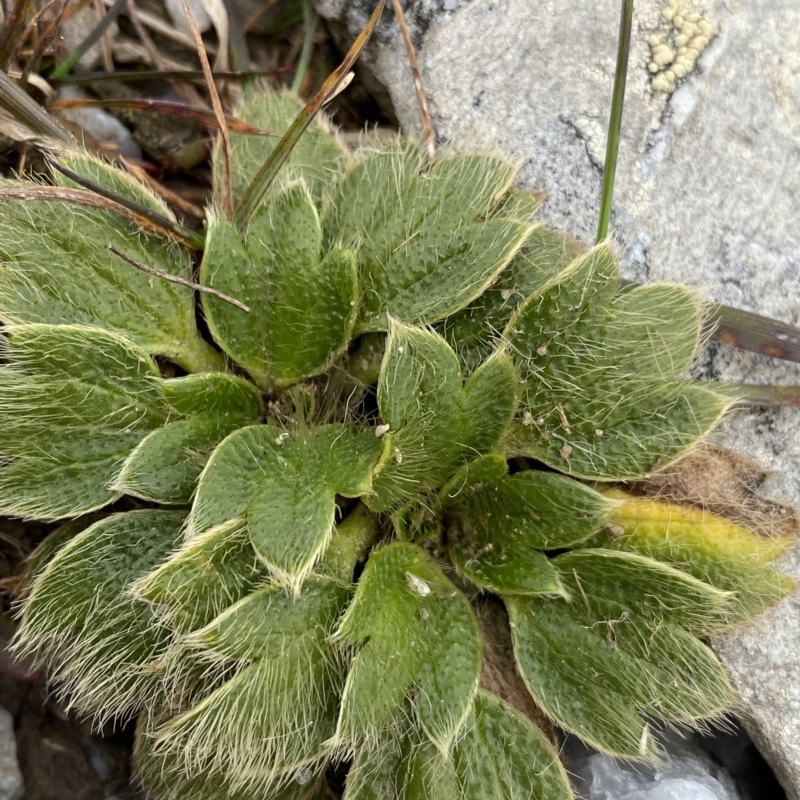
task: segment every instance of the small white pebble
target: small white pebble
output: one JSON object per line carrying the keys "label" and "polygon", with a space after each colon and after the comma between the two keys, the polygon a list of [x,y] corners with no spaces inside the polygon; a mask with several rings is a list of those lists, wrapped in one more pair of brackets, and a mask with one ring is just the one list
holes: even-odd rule
{"label": "small white pebble", "polygon": [[375,427],[375,437],[380,438],[388,432],[390,428],[390,424],[382,424]]}
{"label": "small white pebble", "polygon": [[431,589],[428,583],[422,579],[410,572],[405,572],[408,584],[412,591],[421,596],[426,596],[431,593]]}

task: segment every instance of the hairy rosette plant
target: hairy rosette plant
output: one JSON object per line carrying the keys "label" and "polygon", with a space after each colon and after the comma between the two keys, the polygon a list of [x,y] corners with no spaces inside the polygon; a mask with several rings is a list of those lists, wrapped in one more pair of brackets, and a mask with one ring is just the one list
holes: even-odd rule
{"label": "hairy rosette plant", "polygon": [[[29,567],[16,649],[40,659],[73,707],[101,722],[139,717],[135,763],[143,782],[162,800],[298,800],[323,795],[334,769],[348,800],[506,800],[570,798],[569,781],[549,738],[487,678],[484,652],[507,624],[511,644],[500,653],[545,716],[610,755],[651,762],[661,757],[653,721],[689,727],[725,714],[735,704],[731,685],[703,636],[751,617],[789,591],[792,584],[769,564],[789,546],[712,514],[633,496],[615,488],[673,463],[703,440],[734,401],[730,388],[683,377],[708,331],[706,307],[679,285],[624,285],[609,244],[588,249],[531,221],[539,199],[514,189],[515,165],[491,155],[444,155],[431,164],[405,140],[351,156],[323,121],[314,121],[261,196],[253,192],[276,140],[232,134],[230,181],[241,213],[225,211],[224,149],[215,153],[216,202],[210,207],[195,292],[191,249],[170,211],[150,190],[113,166],[68,147],[58,152],[57,188],[7,181],[0,191],[0,348],[0,514],[65,522],[36,550]],[[262,129],[287,130],[302,106],[292,95],[250,91],[238,115]],[[77,176],[107,197],[78,188]]]}

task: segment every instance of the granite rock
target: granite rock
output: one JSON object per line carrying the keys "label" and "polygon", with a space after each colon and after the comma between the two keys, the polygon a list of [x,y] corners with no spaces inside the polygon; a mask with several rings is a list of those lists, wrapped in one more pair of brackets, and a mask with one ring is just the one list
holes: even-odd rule
{"label": "granite rock", "polygon": [[[612,228],[629,277],[640,280],[672,280],[694,285],[710,299],[800,325],[800,3],[788,0],[637,0]],[[619,3],[570,0],[412,0],[405,5],[440,146],[501,151],[519,160],[522,185],[549,192],[541,214],[548,224],[589,241],[594,238],[614,67]],[[800,597],[789,598],[750,625],[718,638],[714,644],[745,704],[745,724],[793,800],[800,798]],[[800,506],[800,422],[797,409],[738,411],[723,426],[716,438],[774,471],[763,491]],[[405,52],[390,11],[361,61],[362,78],[390,114],[408,131],[419,130],[419,116]],[[751,382],[800,382],[800,370],[718,347],[703,365],[708,377]],[[315,0],[339,45],[347,45],[367,21],[374,0]],[[697,53],[684,77],[665,78],[681,59],[676,6],[687,6],[698,34],[701,19],[711,35],[689,41]],[[800,548],[786,556],[781,567],[800,581]],[[657,49],[666,43],[674,62],[656,65]]]}

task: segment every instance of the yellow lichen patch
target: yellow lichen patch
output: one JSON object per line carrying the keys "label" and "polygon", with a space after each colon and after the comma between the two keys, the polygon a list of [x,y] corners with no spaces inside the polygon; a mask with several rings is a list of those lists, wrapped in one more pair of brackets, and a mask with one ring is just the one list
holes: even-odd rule
{"label": "yellow lichen patch", "polygon": [[697,60],[716,34],[715,28],[711,21],[692,5],[693,0],[668,0],[661,13],[661,23],[658,30],[650,36],[649,41],[651,52],[650,71],[653,75],[651,86],[654,91],[671,92],[675,89],[676,83],[692,71]]}

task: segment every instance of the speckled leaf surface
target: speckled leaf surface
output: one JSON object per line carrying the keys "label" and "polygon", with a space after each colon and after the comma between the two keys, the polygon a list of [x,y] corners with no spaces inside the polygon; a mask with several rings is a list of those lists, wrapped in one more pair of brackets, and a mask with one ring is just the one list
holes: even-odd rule
{"label": "speckled leaf surface", "polygon": [[711,651],[687,630],[718,613],[729,596],[678,571],[645,557],[600,550],[570,552],[554,560],[570,600],[532,597],[506,597],[517,664],[526,685],[539,706],[560,725],[606,753],[630,759],[651,760],[658,758],[658,749],[644,717],[649,714],[690,725],[697,719],[722,714],[734,698],[723,669]]}
{"label": "speckled leaf surface", "polygon": [[454,749],[453,760],[460,788],[462,800],[572,800],[573,796],[566,771],[559,760],[558,755],[539,729],[517,711],[492,694],[479,690],[474,702],[474,716],[463,737]]}
{"label": "speckled leaf surface", "polygon": [[425,329],[393,323],[387,344],[378,385],[378,401],[382,419],[389,425],[394,447],[393,457],[375,481],[375,496],[368,501],[373,508],[381,510],[394,506],[421,490],[439,487],[464,460],[489,451],[496,445],[511,421],[516,399],[517,382],[513,366],[504,354],[498,353],[482,365],[464,385],[456,355],[441,336]]}
{"label": "speckled leaf surface", "polygon": [[699,341],[703,313],[697,300],[682,287],[656,285],[620,290],[616,258],[606,246],[601,245],[588,252],[518,308],[503,335],[526,383],[522,416],[509,443],[509,452],[531,456],[572,475],[609,480],[636,477],[671,462],[713,428],[730,402],[702,385],[679,380],[677,376],[688,364]]}
{"label": "speckled leaf surface", "polygon": [[[192,278],[190,252],[164,238],[145,233],[127,220],[108,212],[51,201],[24,202],[0,201],[0,227],[4,231],[0,245],[0,319],[8,323],[78,324],[96,326],[124,334],[151,353],[163,355],[192,370],[219,364],[211,348],[201,339],[194,321],[194,295],[191,289],[146,274],[109,251],[110,244],[139,262],[185,279]],[[120,193],[125,194],[170,218],[175,218],[158,197],[125,174],[94,159],[76,155],[66,160],[75,170]]]}
{"label": "speckled leaf surface", "polygon": [[530,296],[563,271],[579,256],[583,249],[582,245],[569,237],[538,225],[528,237],[519,251],[500,274],[497,280],[479,297],[462,310],[451,316],[440,324],[441,333],[457,353],[467,374],[473,371],[488,357],[501,341],[501,336],[516,308]]}
{"label": "speckled leaf surface", "polygon": [[435,322],[463,307],[484,291],[520,247],[530,231],[529,225],[506,219],[481,219],[504,194],[514,175],[515,167],[499,159],[481,156],[454,156],[424,169],[419,152],[412,145],[397,145],[393,149],[369,155],[344,174],[324,209],[323,228],[326,247],[344,247],[356,251],[361,287],[361,313],[357,331],[387,329],[390,316],[408,323]]}
{"label": "speckled leaf surface", "polygon": [[200,479],[190,519],[190,535],[195,535],[236,517],[245,517],[253,547],[276,580],[298,587],[325,551],[334,527],[336,493],[354,498],[371,492],[373,472],[383,456],[385,441],[377,438],[371,430],[333,424],[291,433],[270,425],[253,426],[234,432],[213,453]]}
{"label": "speckled leaf surface", "polygon": [[476,460],[461,469],[443,489],[440,495],[446,517],[449,552],[458,571],[482,588],[505,594],[558,594],[564,592],[558,572],[542,551],[564,548],[586,540],[603,525],[615,504],[595,491],[564,476],[532,470],[509,475],[506,461],[497,455]]}
{"label": "speckled leaf surface", "polygon": [[358,584],[356,594],[336,634],[338,641],[359,647],[345,686],[336,740],[351,748],[372,737],[396,717],[413,687],[417,687],[415,713],[429,740],[441,751],[447,752],[463,723],[477,688],[480,665],[480,640],[476,622],[465,596],[446,578],[437,564],[419,547],[406,543],[395,543],[374,552]]}
{"label": "speckled leaf surface", "polygon": [[98,329],[75,326],[32,325],[6,328],[0,347],[6,365],[0,368],[0,451],[3,461],[0,465],[0,508],[5,514],[53,520],[99,508],[118,498],[121,492],[109,487],[122,462],[144,437],[165,423],[170,413],[157,367],[145,351],[119,335]]}
{"label": "speckled leaf surface", "polygon": [[36,576],[29,595],[18,636],[24,652],[47,651],[55,678],[69,694],[77,708],[100,719],[124,717],[136,712],[144,701],[158,694],[158,675],[147,666],[167,648],[168,632],[155,624],[150,607],[127,592],[130,583],[150,570],[176,545],[185,514],[178,512],[145,510],[109,516],[73,537]]}
{"label": "speckled leaf surface", "polygon": [[356,274],[352,254],[344,250],[336,250],[323,254],[320,224],[312,198],[304,184],[295,182],[259,208],[242,237],[233,224],[218,217],[211,218],[200,274],[203,284],[235,298],[250,308],[249,313],[219,298],[205,294],[202,299],[209,325],[217,342],[264,387],[284,387],[325,370],[348,343],[357,311]]}

